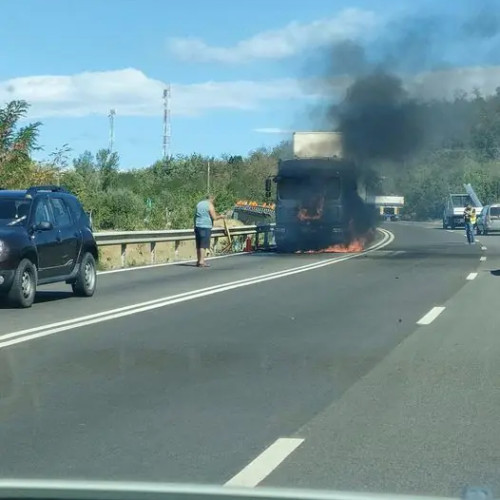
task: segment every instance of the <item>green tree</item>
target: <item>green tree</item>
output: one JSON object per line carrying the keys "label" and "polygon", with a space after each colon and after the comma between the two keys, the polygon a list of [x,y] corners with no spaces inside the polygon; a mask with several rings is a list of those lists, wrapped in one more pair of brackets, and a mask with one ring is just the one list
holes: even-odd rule
{"label": "green tree", "polygon": [[29,107],[28,102],[21,100],[10,101],[5,107],[0,108],[0,173],[1,185],[5,187],[19,187],[29,183],[30,176],[34,168],[32,164],[31,155],[34,151],[39,149],[38,145],[39,129],[42,123],[34,122],[22,127],[18,127],[18,122],[22,119],[26,117]]}
{"label": "green tree", "polygon": [[105,191],[112,187],[116,186],[118,175],[119,161],[119,157],[116,152],[112,152],[108,149],[102,149],[97,152],[95,160],[96,167],[100,177],[101,184],[101,188]]}

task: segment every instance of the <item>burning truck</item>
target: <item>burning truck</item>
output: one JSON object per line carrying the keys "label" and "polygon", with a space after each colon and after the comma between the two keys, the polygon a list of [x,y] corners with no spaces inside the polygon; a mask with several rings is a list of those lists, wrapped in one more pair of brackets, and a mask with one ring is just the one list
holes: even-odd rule
{"label": "burning truck", "polygon": [[266,198],[271,199],[273,191],[273,181],[276,187],[275,216],[276,220],[275,237],[277,250],[281,252],[340,251],[360,251],[373,232],[375,224],[375,211],[365,203],[366,191],[362,177],[353,162],[343,157],[341,135],[333,132],[294,132],[293,137],[293,159],[279,160],[277,175],[266,180]]}

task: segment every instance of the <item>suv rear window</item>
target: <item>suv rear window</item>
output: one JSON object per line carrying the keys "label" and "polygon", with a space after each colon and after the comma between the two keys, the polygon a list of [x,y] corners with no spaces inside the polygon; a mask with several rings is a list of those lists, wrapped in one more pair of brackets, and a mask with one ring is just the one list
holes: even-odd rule
{"label": "suv rear window", "polygon": [[490,210],[490,216],[493,217],[500,217],[500,207],[491,207]]}
{"label": "suv rear window", "polygon": [[81,216],[86,216],[85,212],[84,212],[82,207],[77,199],[73,197],[66,197],[65,200],[69,206],[74,220],[78,221],[83,217]]}
{"label": "suv rear window", "polygon": [[71,216],[69,210],[63,200],[59,198],[51,198],[51,202],[56,223],[60,227],[66,227],[71,225],[72,221]]}

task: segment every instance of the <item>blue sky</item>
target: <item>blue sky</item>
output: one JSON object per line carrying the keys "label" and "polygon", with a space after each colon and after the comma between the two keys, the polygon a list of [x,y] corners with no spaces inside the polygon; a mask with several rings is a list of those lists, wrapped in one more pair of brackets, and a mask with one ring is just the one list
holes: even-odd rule
{"label": "blue sky", "polygon": [[[384,42],[394,24],[410,15],[438,13],[444,16],[443,29],[429,28],[429,36],[444,42],[441,55],[429,50],[431,64],[420,61],[421,67],[406,68],[408,88],[425,96],[449,96],[457,85],[467,89],[477,86],[489,93],[500,83],[498,37],[469,41],[464,45],[448,42],[449,31],[455,24],[446,20],[465,14],[475,2],[464,0],[419,1],[395,2],[388,0],[182,0],[17,0],[2,2],[3,19],[0,44],[3,48],[0,69],[0,105],[11,99],[24,99],[31,103],[31,118],[43,121],[40,141],[44,148],[41,158],[67,142],[76,156],[87,149],[94,151],[108,144],[108,111],[115,108],[115,149],[119,152],[123,169],[146,166],[162,156],[162,91],[167,81],[172,84],[171,150],[173,154],[244,154],[257,147],[275,144],[289,136],[289,129],[305,130],[318,127],[313,110],[318,99],[341,95],[346,83],[340,76],[326,92],[322,85],[310,85],[311,77],[325,77],[325,52],[333,43],[348,39],[358,41],[368,47],[371,55],[384,50]],[[498,12],[500,1],[490,0],[486,8]]]}

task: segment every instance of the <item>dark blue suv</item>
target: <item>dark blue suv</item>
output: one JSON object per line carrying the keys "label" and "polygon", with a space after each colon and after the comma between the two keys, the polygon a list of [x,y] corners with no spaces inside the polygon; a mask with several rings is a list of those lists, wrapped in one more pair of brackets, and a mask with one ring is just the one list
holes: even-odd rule
{"label": "dark blue suv", "polygon": [[71,285],[76,296],[89,297],[95,293],[97,278],[96,263],[98,259],[98,251],[89,219],[77,198],[63,188],[56,186],[39,186],[20,191],[6,190],[0,189],[0,300],[6,299],[15,307],[31,307],[34,301],[37,285],[59,282],[65,282]]}

